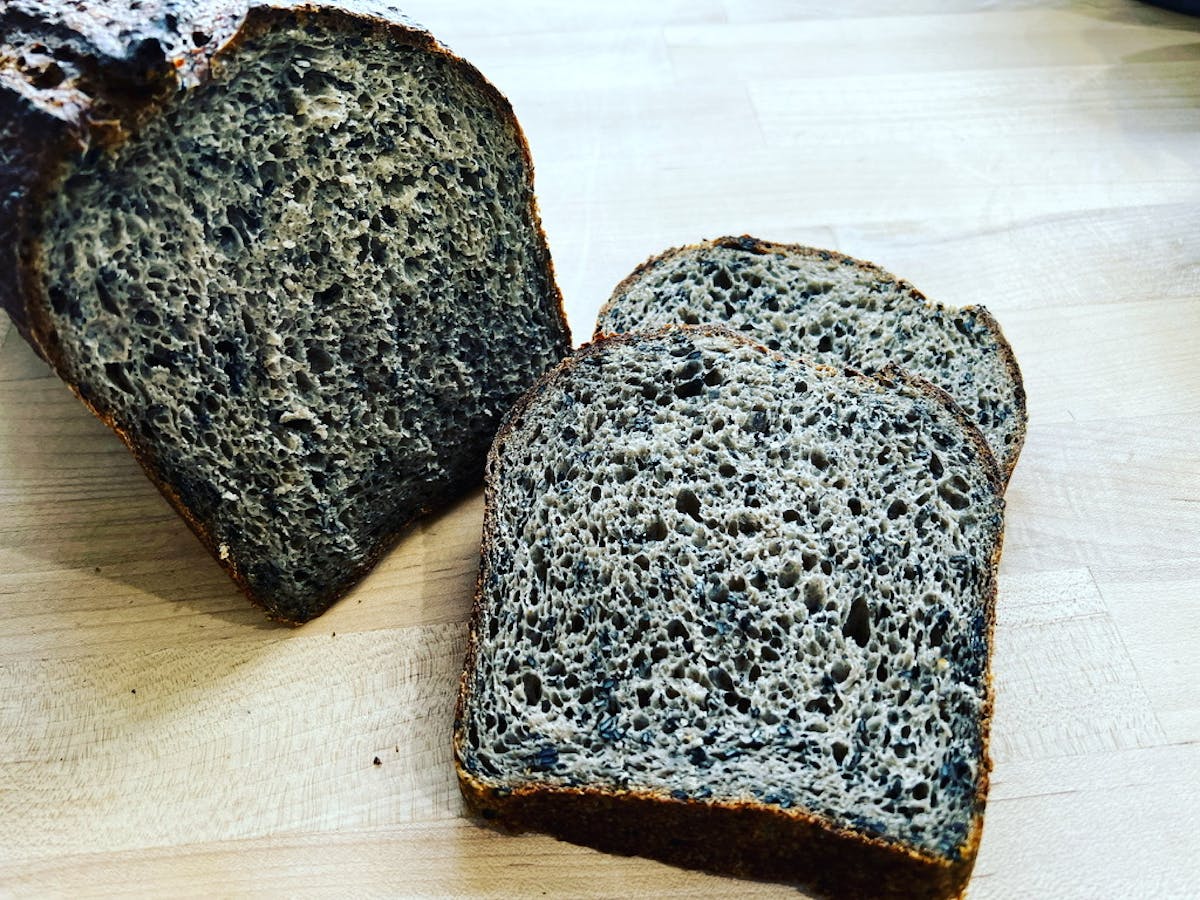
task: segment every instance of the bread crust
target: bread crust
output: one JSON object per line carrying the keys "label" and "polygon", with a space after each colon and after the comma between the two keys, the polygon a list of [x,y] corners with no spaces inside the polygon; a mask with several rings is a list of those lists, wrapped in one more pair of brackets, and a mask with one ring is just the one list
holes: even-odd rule
{"label": "bread crust", "polygon": [[[907,281],[896,276],[874,263],[830,250],[823,250],[802,245],[767,241],[748,235],[722,237],[669,249],[650,257],[639,265],[617,285],[598,313],[597,322],[602,321],[616,301],[647,274],[677,256],[713,248],[725,248],[761,255],[770,254],[816,258],[854,267],[877,278],[891,283],[914,299],[930,306],[940,306]],[[1003,482],[1008,484],[1024,444],[1027,428],[1026,394],[1021,373],[1012,348],[995,317],[982,305],[971,305],[957,308],[972,313],[991,335],[999,350],[1005,369],[1014,386],[1017,420],[1010,451],[1001,462]],[[598,324],[593,334],[594,339],[605,336]]]}
{"label": "bread crust", "polygon": [[[484,609],[483,574],[497,535],[497,465],[503,447],[541,395],[585,359],[619,345],[645,343],[675,331],[722,336],[792,365],[797,362],[721,325],[669,325],[656,331],[602,336],[585,345],[541,377],[510,410],[497,433],[487,460],[481,568],[477,579],[463,671],[459,684],[452,745],[460,789],[470,808],[485,819],[512,831],[532,830],[550,833],[567,841],[625,855],[638,855],[712,872],[798,883],[836,897],[889,898],[956,897],[966,889],[980,845],[991,769],[989,750],[993,700],[991,667],[998,571],[1003,545],[1003,516],[998,526],[983,597],[986,653],[980,721],[980,768],[972,823],[954,859],[939,857],[897,843],[846,829],[799,808],[784,809],[755,801],[728,802],[675,798],[657,791],[607,789],[536,783],[510,790],[489,784],[465,766],[466,710],[480,651]],[[892,387],[898,380],[945,407],[963,429],[985,465],[990,488],[1003,505],[1003,474],[982,432],[944,389],[892,365],[873,375],[809,363],[814,368]]]}
{"label": "bread crust", "polygon": [[[210,2],[206,5],[166,0],[161,18],[149,24],[131,9],[109,8],[65,21],[63,0],[24,0],[0,11],[0,34],[17,36],[0,47],[0,302],[19,332],[93,414],[114,431],[132,453],[146,474],[251,602],[282,624],[298,625],[320,614],[342,596],[388,552],[413,521],[465,494],[479,483],[477,478],[450,484],[435,504],[417,510],[377,543],[352,572],[347,584],[313,599],[307,607],[282,610],[254,591],[236,562],[224,556],[210,530],[165,478],[152,447],[138,440],[88,388],[70,379],[67,348],[60,345],[50,321],[42,271],[38,211],[85,153],[121,145],[183,90],[191,90],[210,81],[214,70],[243,44],[281,21],[315,22],[328,29],[363,30],[384,34],[394,41],[445,58],[495,107],[500,121],[510,128],[525,167],[537,264],[546,273],[550,308],[544,312],[560,326],[564,351],[571,346],[564,308],[533,190],[533,164],[528,143],[507,98],[473,66],[386,5],[358,0],[342,0],[336,5],[277,2]],[[43,87],[61,74],[63,65],[71,71],[61,82]],[[58,72],[48,79],[45,69],[63,60]]]}

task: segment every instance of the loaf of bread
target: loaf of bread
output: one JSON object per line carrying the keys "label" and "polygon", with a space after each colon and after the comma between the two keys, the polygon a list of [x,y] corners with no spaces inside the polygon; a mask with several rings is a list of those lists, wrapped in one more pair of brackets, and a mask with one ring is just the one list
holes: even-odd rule
{"label": "loaf of bread", "polygon": [[482,567],[453,741],[461,789],[475,810],[510,827],[544,830],[578,843],[714,870],[796,881],[838,897],[950,896],[967,883],[979,842],[988,780],[989,656],[1004,507],[999,470],[980,432],[942,390],[893,368],[868,377],[777,355],[725,329],[701,326],[611,337],[591,344],[548,374],[510,413],[489,455]]}
{"label": "loaf of bread", "polygon": [[848,365],[869,374],[892,362],[946,389],[986,435],[1007,482],[1019,456],[1026,429],[1025,393],[1016,359],[996,320],[982,307],[953,308],[929,301],[916,289],[873,264],[828,251],[768,242],[745,236],[723,238],[667,251],[641,265],[617,287],[598,317],[596,335],[653,329],[669,323],[722,323],[751,336],[773,349],[837,366]]}
{"label": "loaf of bread", "polygon": [[412,518],[478,483],[488,447],[501,417],[526,387],[570,350],[570,340],[535,204],[529,151],[508,102],[474,69],[425,32],[356,2],[341,8],[113,0],[84,7],[64,0],[14,0],[0,11],[0,298],[20,331],[89,407],[121,436],[165,495],[253,601],[281,621],[302,622],[320,613],[362,576]]}

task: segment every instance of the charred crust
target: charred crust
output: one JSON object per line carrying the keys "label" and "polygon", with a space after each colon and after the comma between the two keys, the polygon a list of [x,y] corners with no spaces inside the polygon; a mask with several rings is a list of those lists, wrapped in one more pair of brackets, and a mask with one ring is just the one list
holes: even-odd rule
{"label": "charred crust", "polygon": [[772,244],[747,234],[735,237],[729,236],[717,238],[711,241],[712,246],[721,247],[759,255],[771,252]]}

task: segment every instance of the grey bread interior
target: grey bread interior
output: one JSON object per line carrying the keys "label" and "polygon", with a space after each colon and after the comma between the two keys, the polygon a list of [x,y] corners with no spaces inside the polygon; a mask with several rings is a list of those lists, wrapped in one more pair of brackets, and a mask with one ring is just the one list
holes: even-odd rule
{"label": "grey bread interior", "polygon": [[380,28],[283,19],[215,62],[212,80],[179,95],[124,146],[86,156],[45,209],[40,265],[68,380],[130,435],[211,538],[213,549],[243,578],[251,594],[279,618],[300,622],[328,607],[408,520],[450,493],[478,483],[487,447],[504,412],[533,380],[569,350],[569,339],[532,200],[531,174],[523,143],[503,102],[480,88],[477,75],[446,55],[394,40]]}
{"label": "grey bread interior", "polygon": [[528,789],[586,787],[718,804],[742,802],[811,813],[836,826],[954,860],[967,843],[983,803],[991,609],[1004,510],[998,472],[981,438],[943,396],[914,380],[891,383],[781,358],[725,331],[672,329],[599,341],[559,368],[515,410],[490,456],[481,586],[455,744],[462,773],[504,796]]}
{"label": "grey bread interior", "polygon": [[597,334],[654,329],[670,323],[720,323],[750,335],[772,349],[836,366],[848,365],[872,373],[893,362],[947,390],[983,431],[1007,478],[1014,466],[1024,439],[1026,414],[1023,388],[1014,357],[995,320],[981,307],[956,308],[931,302],[905,282],[871,264],[830,252],[745,238],[724,238],[670,251],[648,262],[618,287],[598,317]]}

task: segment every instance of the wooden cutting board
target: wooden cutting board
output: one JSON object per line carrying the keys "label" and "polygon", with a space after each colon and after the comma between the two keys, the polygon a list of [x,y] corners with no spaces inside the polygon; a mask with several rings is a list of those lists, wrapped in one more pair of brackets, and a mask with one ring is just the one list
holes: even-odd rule
{"label": "wooden cutting board", "polygon": [[[481,68],[510,96],[532,143],[545,222],[577,339],[583,340],[611,287],[644,257],[672,245],[733,232],[826,246],[877,261],[947,304],[986,303],[1004,325],[1024,370],[1032,414],[1027,447],[1011,484],[995,653],[994,779],[984,840],[971,897],[1192,897],[1200,880],[1200,333],[1200,29],[1198,21],[1131,2],[940,2],[811,4],[742,0],[655,4],[616,0],[584,11],[574,4],[446,2],[410,2],[409,11]],[[542,837],[501,835],[465,816],[452,774],[449,734],[479,548],[480,495],[418,524],[356,591],[320,619],[296,630],[271,626],[249,607],[112,437],[36,359],[4,321],[0,336],[0,894],[351,894],[499,896],[796,896],[790,888],[707,876],[636,859],[614,858]]]}

